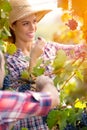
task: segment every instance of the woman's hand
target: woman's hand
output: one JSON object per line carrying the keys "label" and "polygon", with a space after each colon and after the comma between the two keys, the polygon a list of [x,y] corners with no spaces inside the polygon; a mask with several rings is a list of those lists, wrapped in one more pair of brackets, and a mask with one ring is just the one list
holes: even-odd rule
{"label": "woman's hand", "polygon": [[30,55],[30,61],[29,65],[30,63],[29,67],[29,71],[33,70],[32,69],[36,64],[38,58],[40,57],[44,50],[44,48],[46,41],[42,38],[38,38],[36,41],[35,45],[33,46],[35,47],[32,47]]}
{"label": "woman's hand", "polygon": [[31,51],[30,56],[32,59],[35,58],[39,58],[43,52],[46,41],[42,38],[39,37],[36,41],[34,47],[32,47]]}
{"label": "woman's hand", "polygon": [[4,69],[5,61],[4,56],[2,52],[0,50],[0,88],[4,87],[3,86],[3,82],[5,75],[5,67]]}
{"label": "woman's hand", "polygon": [[41,75],[43,76],[39,76],[36,80],[36,85],[37,91],[42,92],[50,93],[52,101],[51,109],[52,108],[53,108],[59,105],[60,100],[59,99],[59,93],[54,85],[53,80],[52,82],[52,78],[51,80],[48,76]]}

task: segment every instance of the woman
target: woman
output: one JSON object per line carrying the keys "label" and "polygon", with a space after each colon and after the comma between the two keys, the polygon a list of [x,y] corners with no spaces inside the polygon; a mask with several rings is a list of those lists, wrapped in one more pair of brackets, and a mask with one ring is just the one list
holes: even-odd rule
{"label": "woman", "polygon": [[[7,67],[9,72],[11,83],[11,87],[12,85],[13,89],[18,90],[18,89],[21,84],[16,80],[18,80],[20,76],[22,71],[29,67],[30,72],[33,66],[34,66],[36,62],[38,57],[42,56],[44,60],[51,59],[49,60],[53,60],[54,59],[57,52],[57,50],[61,49],[65,50],[66,54],[73,58],[81,54],[84,50],[85,46],[84,44],[74,45],[64,45],[56,43],[55,44],[51,42],[47,43],[46,41],[41,38],[35,41],[35,33],[37,29],[37,22],[39,22],[44,15],[50,11],[51,10],[42,10],[44,9],[39,10],[35,10],[35,5],[33,11],[33,6],[31,6],[27,0],[20,0],[22,1],[14,0],[10,0],[10,1],[12,8],[9,18],[10,27],[14,35],[13,39],[14,41],[12,42],[16,44],[17,50],[13,55],[6,54],[6,59]],[[25,127],[29,129],[30,130],[47,130],[48,128],[47,124],[44,122],[42,117],[31,117],[26,119],[25,119],[17,122],[14,127],[14,130],[19,130],[23,127]],[[46,67],[46,69],[47,72],[51,71],[50,66]],[[75,53],[75,55],[72,55],[71,52],[73,49]],[[13,80],[14,78],[14,82]]]}
{"label": "woman", "polygon": [[[13,126],[12,123],[14,124],[15,121],[22,119],[26,117],[36,115],[36,116],[41,115],[46,115],[49,111],[50,109],[59,104],[58,94],[58,93],[54,86],[53,82],[49,77],[45,76],[41,76],[37,78],[36,82],[36,86],[41,86],[39,91],[40,91],[39,93],[35,92],[29,91],[26,93],[22,93],[7,91],[0,91],[0,130],[10,130],[11,126]],[[0,75],[3,77],[0,77],[0,88],[2,88],[3,80],[5,75],[5,71],[4,67],[5,63],[3,55],[1,51],[0,52]],[[51,88],[49,94],[47,92],[49,91],[46,89],[50,87]],[[54,102],[57,101],[56,98],[58,99],[58,102]],[[9,103],[11,105],[8,105],[8,101]],[[53,92],[54,90],[54,94],[53,96]],[[43,83],[40,82],[44,81],[43,82]]]}

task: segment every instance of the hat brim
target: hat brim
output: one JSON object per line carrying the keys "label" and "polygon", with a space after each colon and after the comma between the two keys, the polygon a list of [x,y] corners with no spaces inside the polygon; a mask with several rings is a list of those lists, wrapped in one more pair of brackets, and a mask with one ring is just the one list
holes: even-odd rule
{"label": "hat brim", "polygon": [[44,11],[40,11],[36,12],[37,19],[37,23],[38,22],[48,13],[52,11],[53,10],[42,10]]}
{"label": "hat brim", "polygon": [[[47,13],[51,12],[52,10],[50,9],[49,10],[38,10],[38,11],[33,10],[30,12],[26,10],[26,12],[25,13],[21,13],[19,12],[15,14],[14,12],[11,12],[9,18],[10,27],[12,27],[12,25],[15,22],[21,19],[26,17],[27,16],[32,14],[36,14],[36,17],[37,17],[37,22],[39,22]],[[14,17],[14,15],[17,15]],[[14,15],[13,14],[14,14]]]}

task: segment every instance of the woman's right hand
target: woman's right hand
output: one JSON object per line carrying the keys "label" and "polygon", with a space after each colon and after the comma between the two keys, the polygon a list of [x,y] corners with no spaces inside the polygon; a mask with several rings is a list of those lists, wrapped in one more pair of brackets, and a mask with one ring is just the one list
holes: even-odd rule
{"label": "woman's right hand", "polygon": [[59,93],[57,89],[54,85],[53,80],[47,76],[41,75],[43,76],[39,76],[36,80],[36,85],[37,91],[41,92],[45,92],[50,94],[52,101],[51,109],[52,108],[53,108],[59,105],[60,101],[59,97]]}

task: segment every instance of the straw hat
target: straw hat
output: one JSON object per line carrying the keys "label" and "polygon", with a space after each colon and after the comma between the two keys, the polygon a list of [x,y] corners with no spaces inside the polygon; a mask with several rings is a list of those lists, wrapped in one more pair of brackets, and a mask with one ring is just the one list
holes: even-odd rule
{"label": "straw hat", "polygon": [[[31,4],[30,1],[32,1],[32,0],[28,1],[30,0],[9,0],[12,10],[10,11],[9,18],[10,28],[12,24],[16,21],[20,19],[25,17],[26,16],[33,14],[33,13],[36,14],[37,18],[37,22],[39,22],[44,16],[46,14],[52,10],[50,9],[44,9],[40,7],[42,6],[37,6],[37,3],[33,4],[35,3]],[[36,3],[36,0],[33,0],[33,2],[35,1]]]}

